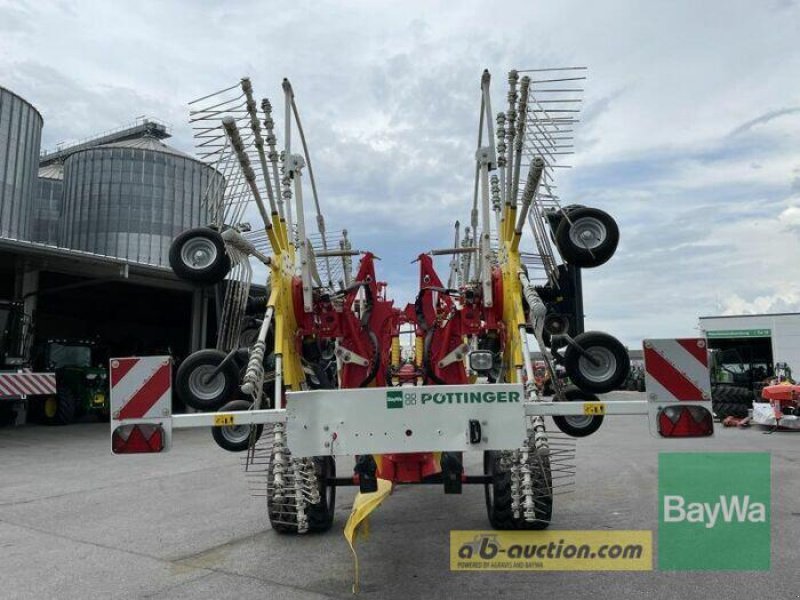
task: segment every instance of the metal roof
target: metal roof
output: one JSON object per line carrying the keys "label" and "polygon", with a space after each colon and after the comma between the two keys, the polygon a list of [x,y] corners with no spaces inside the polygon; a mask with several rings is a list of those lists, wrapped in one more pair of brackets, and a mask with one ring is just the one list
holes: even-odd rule
{"label": "metal roof", "polygon": [[792,316],[800,316],[800,312],[783,312],[779,313],[757,313],[749,314],[727,315],[699,316],[699,320],[714,319],[746,318],[763,317]]}
{"label": "metal roof", "polygon": [[162,142],[149,134],[142,137],[134,139],[129,139],[101,145],[99,148],[127,148],[159,152],[193,160],[197,159]]}
{"label": "metal roof", "polygon": [[41,260],[44,270],[66,273],[76,271],[88,277],[100,276],[93,271],[106,266],[106,273],[113,273],[113,277],[157,287],[191,290],[193,286],[177,278],[170,268],[144,264],[120,258],[54,246],[37,242],[0,238],[0,253],[16,254]]}
{"label": "metal roof", "polygon": [[39,168],[38,175],[39,178],[43,178],[57,180],[63,180],[64,174],[64,169],[62,163],[52,163]]}
{"label": "metal roof", "polygon": [[130,139],[136,139],[146,135],[156,138],[162,139],[170,137],[167,125],[156,120],[145,118],[141,122],[97,135],[49,152],[44,152],[40,157],[40,166],[44,166],[54,162],[62,162],[70,155],[81,150]]}

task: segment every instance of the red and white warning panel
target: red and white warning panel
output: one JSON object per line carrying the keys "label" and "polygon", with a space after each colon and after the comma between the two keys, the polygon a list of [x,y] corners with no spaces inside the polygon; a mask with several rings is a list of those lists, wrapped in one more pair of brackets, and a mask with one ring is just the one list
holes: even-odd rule
{"label": "red and white warning panel", "polygon": [[36,396],[43,395],[56,395],[56,378],[54,373],[34,373],[29,370],[24,370],[19,372],[7,373],[0,373],[0,398]]}
{"label": "red and white warning panel", "polygon": [[112,452],[117,454],[149,453],[167,451],[171,444],[172,363],[169,356],[115,358],[110,360],[110,392],[112,440]]}
{"label": "red and white warning panel", "polygon": [[650,339],[644,341],[645,385],[650,411],[650,423],[662,437],[701,437],[713,435],[713,424],[707,342],[702,338],[682,338],[678,339]]}

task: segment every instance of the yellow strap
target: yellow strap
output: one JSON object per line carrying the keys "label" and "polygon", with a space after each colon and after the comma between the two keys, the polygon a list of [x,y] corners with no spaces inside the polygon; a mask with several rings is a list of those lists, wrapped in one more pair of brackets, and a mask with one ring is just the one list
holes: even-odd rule
{"label": "yellow strap", "polygon": [[378,478],[377,483],[378,488],[376,492],[366,493],[358,493],[353,504],[352,510],[344,529],[344,535],[354,556],[354,574],[353,593],[357,594],[360,590],[359,583],[359,568],[357,554],[355,548],[356,537],[366,538],[369,530],[367,518],[391,493],[392,485],[390,481]]}

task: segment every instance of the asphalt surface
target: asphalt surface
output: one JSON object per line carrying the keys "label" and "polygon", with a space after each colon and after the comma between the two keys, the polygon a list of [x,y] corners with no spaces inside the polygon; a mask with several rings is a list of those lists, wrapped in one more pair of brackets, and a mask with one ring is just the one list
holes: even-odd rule
{"label": "asphalt surface", "polygon": [[[327,534],[292,537],[276,535],[267,523],[264,498],[250,497],[238,456],[218,449],[207,431],[176,431],[173,451],[161,456],[111,457],[107,426],[87,423],[62,428],[28,427],[0,429],[0,598],[170,598],[220,598],[351,598],[352,557],[341,533],[354,497],[353,488],[339,488],[334,529]],[[771,572],[574,572],[536,572],[467,573],[449,571],[449,530],[487,528],[482,487],[468,486],[461,496],[445,496],[438,487],[400,487],[371,518],[371,536],[359,545],[362,574],[362,596],[370,598],[656,598],[800,598],[800,434],[765,434],[758,430],[718,430],[715,439],[671,441],[650,438],[644,417],[610,417],[596,435],[578,442],[576,492],[556,498],[552,529],[657,529],[657,459],[659,451],[771,451],[773,475],[773,543]],[[480,455],[469,456],[467,470],[477,472]],[[342,475],[351,460],[338,465]]]}

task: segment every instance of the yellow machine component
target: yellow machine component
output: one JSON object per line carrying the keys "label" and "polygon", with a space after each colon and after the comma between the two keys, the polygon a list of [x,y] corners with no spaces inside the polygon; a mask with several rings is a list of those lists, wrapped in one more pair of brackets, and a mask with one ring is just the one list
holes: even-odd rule
{"label": "yellow machine component", "polygon": [[[422,362],[424,351],[424,340],[423,336],[415,336],[414,359],[416,367],[420,370],[422,366]],[[417,385],[421,385],[421,378],[417,378],[418,380],[416,383]]]}
{"label": "yellow machine component", "polygon": [[271,294],[267,304],[274,308],[275,356],[281,358],[283,384],[287,389],[298,390],[305,377],[297,347],[295,337],[297,326],[292,297],[292,285],[294,274],[295,249],[293,245],[288,243],[288,237],[285,221],[272,214],[272,227],[266,228],[273,252],[270,265],[271,273]]}
{"label": "yellow machine component", "polygon": [[[391,363],[392,369],[396,371],[400,368],[401,360],[401,348],[400,339],[397,335],[392,337],[391,348]],[[392,384],[396,386],[399,380],[394,376]]]}
{"label": "yellow machine component", "polygon": [[56,416],[58,405],[58,399],[54,396],[49,396],[45,399],[44,406],[44,413],[47,418],[52,418]]}
{"label": "yellow machine component", "polygon": [[377,482],[378,490],[370,493],[358,493],[354,501],[352,509],[344,530],[344,535],[354,556],[354,576],[353,593],[359,593],[359,570],[358,559],[355,547],[357,537],[366,538],[369,530],[367,517],[392,493],[392,483],[387,480],[378,478]]}
{"label": "yellow machine component", "polygon": [[524,311],[522,301],[522,290],[519,275],[521,267],[521,260],[519,250],[519,238],[514,231],[514,226],[517,210],[514,205],[505,205],[501,230],[501,243],[503,250],[500,257],[503,289],[503,314],[502,319],[506,327],[507,342],[505,346],[503,361],[507,366],[507,382],[516,384],[518,369],[523,366],[523,341],[520,335],[520,326],[525,324]]}

